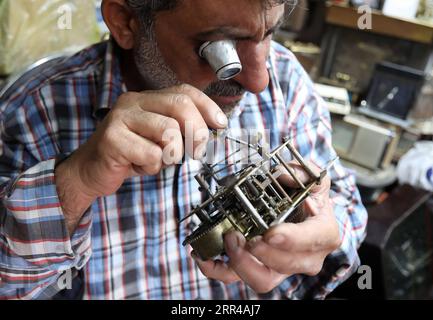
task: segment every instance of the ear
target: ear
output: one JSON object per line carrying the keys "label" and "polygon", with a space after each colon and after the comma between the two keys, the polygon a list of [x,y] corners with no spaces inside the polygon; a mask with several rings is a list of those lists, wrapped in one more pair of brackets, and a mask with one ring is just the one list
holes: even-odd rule
{"label": "ear", "polygon": [[134,47],[134,43],[135,35],[138,29],[138,22],[136,17],[126,3],[125,0],[103,0],[101,8],[103,17],[106,24],[112,35],[120,47],[126,50],[130,50]]}

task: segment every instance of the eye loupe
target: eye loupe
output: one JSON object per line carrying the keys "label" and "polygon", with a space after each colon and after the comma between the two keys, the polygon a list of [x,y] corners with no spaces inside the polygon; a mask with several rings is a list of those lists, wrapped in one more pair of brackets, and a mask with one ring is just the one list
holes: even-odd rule
{"label": "eye loupe", "polygon": [[207,60],[210,65],[215,72],[219,80],[228,80],[234,77],[239,74],[242,70],[242,66],[238,55],[236,49],[236,42],[231,40],[221,40],[213,42],[207,41],[199,48],[199,56]]}

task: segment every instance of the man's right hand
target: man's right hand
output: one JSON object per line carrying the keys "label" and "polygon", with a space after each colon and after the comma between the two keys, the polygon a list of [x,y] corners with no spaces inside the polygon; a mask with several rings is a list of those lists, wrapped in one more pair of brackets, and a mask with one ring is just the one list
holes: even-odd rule
{"label": "man's right hand", "polygon": [[[91,138],[56,168],[56,184],[70,233],[72,234],[85,211],[97,197],[108,195],[117,191],[127,177],[143,175],[155,175],[164,167],[180,162],[184,153],[184,137],[186,133],[189,139],[193,139],[192,143],[186,143],[186,152],[196,160],[203,156],[209,136],[209,127],[216,129],[221,129],[227,126],[227,118],[216,103],[199,90],[189,85],[182,85],[158,91],[150,91],[139,93],[126,93],[119,98],[116,104],[99,126]],[[190,126],[191,132],[186,132]]]}

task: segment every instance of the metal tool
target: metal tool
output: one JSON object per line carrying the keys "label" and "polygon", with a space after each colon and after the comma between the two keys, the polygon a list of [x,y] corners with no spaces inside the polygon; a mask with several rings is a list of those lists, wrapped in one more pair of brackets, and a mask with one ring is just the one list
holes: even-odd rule
{"label": "metal tool", "polygon": [[[183,245],[190,245],[202,260],[209,260],[224,253],[223,235],[229,231],[236,230],[240,232],[249,240],[256,236],[261,235],[274,225],[285,222],[297,223],[306,219],[300,206],[309,195],[313,187],[321,183],[327,172],[334,164],[337,158],[330,162],[324,170],[317,174],[313,170],[293,146],[290,139],[285,139],[282,145],[270,152],[266,152],[264,148],[258,144],[254,145],[229,137],[225,139],[237,141],[256,152],[256,160],[248,164],[243,168],[225,177],[219,177],[218,173],[223,170],[216,168],[222,164],[227,164],[223,169],[233,165],[227,161],[229,157],[233,157],[234,152],[220,162],[213,165],[203,163],[203,171],[194,177],[200,186],[199,190],[205,193],[209,198],[191,211],[181,222],[193,216],[197,216],[201,224],[184,240]],[[302,181],[291,167],[287,165],[281,154],[282,151],[288,151],[306,173],[309,181]],[[294,180],[295,187],[289,189],[278,181],[278,177],[283,173],[280,168],[285,168]],[[212,180],[216,183],[216,192],[212,191],[210,187]]]}

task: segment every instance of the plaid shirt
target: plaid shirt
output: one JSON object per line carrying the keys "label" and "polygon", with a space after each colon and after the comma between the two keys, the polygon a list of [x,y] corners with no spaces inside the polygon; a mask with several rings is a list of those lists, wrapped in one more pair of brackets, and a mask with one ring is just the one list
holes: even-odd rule
{"label": "plaid shirt", "polygon": [[[22,78],[14,90],[2,98],[0,105],[1,126],[0,167],[0,299],[50,298],[65,270],[81,270],[84,275],[84,299],[278,299],[323,298],[354,272],[359,265],[357,250],[365,235],[367,214],[360,200],[353,175],[337,163],[329,172],[332,179],[331,197],[342,240],[342,246],[326,258],[322,271],[316,276],[292,275],[269,294],[259,295],[241,282],[227,285],[203,276],[189,254],[190,248],[182,247],[182,242],[191,231],[194,223],[177,223],[190,212],[192,206],[203,201],[194,177],[201,168],[200,162],[188,158],[180,166],[164,169],[157,175],[127,179],[115,194],[98,198],[85,213],[72,237],[68,233],[55,184],[55,161],[67,157],[91,136],[99,122],[126,89],[122,79],[115,46],[109,41],[95,45],[48,68],[43,66],[30,76]],[[269,143],[272,149],[278,146],[286,136],[294,136],[294,144],[303,156],[322,168],[337,155],[332,147],[330,117],[323,100],[315,93],[310,79],[292,54],[280,45],[273,43],[267,64],[270,76],[269,87],[258,95],[247,93],[229,121],[229,128],[253,128],[260,131],[270,130]]]}

